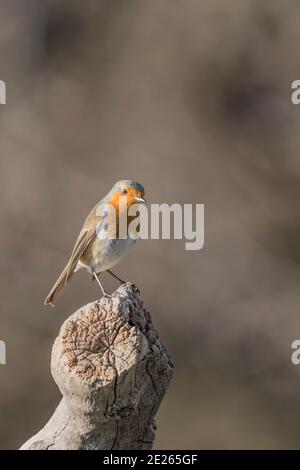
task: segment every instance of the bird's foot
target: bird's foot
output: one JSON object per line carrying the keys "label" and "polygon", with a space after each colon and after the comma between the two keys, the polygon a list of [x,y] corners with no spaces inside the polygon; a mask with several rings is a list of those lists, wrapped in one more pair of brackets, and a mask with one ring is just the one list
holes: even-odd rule
{"label": "bird's foot", "polygon": [[124,284],[126,284],[126,281],[122,280],[120,277],[115,274],[110,270],[107,270],[107,272],[117,280],[118,280],[121,285]]}
{"label": "bird's foot", "polygon": [[109,293],[105,291],[106,292],[101,293],[104,295],[101,297],[105,298],[103,297],[107,298],[111,298],[112,296],[113,295]]}

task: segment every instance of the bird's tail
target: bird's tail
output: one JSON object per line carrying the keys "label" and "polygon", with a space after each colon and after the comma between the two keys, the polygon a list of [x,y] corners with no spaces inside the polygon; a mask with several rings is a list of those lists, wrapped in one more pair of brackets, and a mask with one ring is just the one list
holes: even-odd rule
{"label": "bird's tail", "polygon": [[70,272],[69,268],[69,264],[67,264],[56,282],[47,296],[44,302],[45,305],[51,304],[54,307],[57,301],[61,295],[64,288],[68,281],[71,277],[73,273],[74,272]]}

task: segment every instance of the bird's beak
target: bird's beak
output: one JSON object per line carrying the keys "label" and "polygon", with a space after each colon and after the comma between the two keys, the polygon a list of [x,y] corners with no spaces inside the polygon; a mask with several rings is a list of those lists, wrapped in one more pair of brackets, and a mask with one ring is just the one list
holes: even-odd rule
{"label": "bird's beak", "polygon": [[134,199],[138,202],[146,203],[147,201],[142,197],[137,197]]}

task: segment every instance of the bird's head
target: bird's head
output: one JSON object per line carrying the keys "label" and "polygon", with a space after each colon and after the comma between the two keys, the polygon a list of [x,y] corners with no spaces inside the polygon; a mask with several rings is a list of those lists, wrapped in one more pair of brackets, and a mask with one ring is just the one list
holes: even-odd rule
{"label": "bird's head", "polygon": [[119,180],[114,186],[112,190],[112,197],[114,205],[119,205],[121,197],[126,198],[127,206],[130,206],[134,204],[141,203],[145,203],[146,201],[144,197],[145,192],[143,186],[139,183],[129,180]]}

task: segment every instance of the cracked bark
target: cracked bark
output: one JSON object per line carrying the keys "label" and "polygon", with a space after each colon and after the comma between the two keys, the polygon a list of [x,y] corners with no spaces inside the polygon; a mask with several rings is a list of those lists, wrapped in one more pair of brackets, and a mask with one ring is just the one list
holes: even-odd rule
{"label": "cracked bark", "polygon": [[161,343],[152,323],[150,315],[144,308],[137,289],[132,283],[123,284],[111,297],[105,297],[82,307],[65,321],[53,346],[51,362],[51,372],[63,396],[60,403],[47,424],[21,447],[22,450],[83,449],[107,450],[114,449],[151,449],[156,431],[155,416],[173,374],[173,365],[168,352]]}

